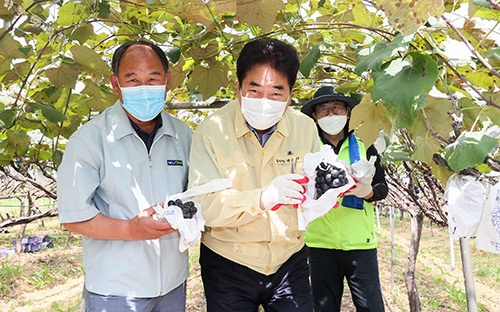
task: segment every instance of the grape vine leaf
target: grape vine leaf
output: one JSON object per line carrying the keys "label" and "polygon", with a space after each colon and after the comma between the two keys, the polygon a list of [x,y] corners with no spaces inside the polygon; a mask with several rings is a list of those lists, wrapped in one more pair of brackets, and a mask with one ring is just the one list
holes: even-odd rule
{"label": "grape vine leaf", "polygon": [[98,73],[103,75],[107,77],[110,75],[110,68],[102,58],[99,54],[98,54],[92,49],[88,47],[84,46],[73,46],[70,50],[76,63],[80,64],[83,67],[88,69],[92,72]]}
{"label": "grape vine leaf", "polygon": [[49,121],[53,123],[55,123],[66,120],[67,118],[65,115],[60,112],[55,108],[53,106],[42,103],[32,102],[28,103],[28,104],[32,109],[39,110],[41,111],[43,116]]}
{"label": "grape vine leaf", "polygon": [[23,156],[28,150],[30,144],[30,140],[29,136],[25,133],[17,130],[7,130],[6,134],[7,138],[5,142],[6,144],[5,149],[14,153],[14,155]]}
{"label": "grape vine leaf", "polygon": [[371,94],[373,100],[381,100],[392,105],[398,109],[402,114],[411,116],[417,108],[416,101],[422,93],[431,89],[438,77],[438,70],[436,62],[430,56],[425,53],[415,52],[411,52],[403,59],[395,59],[382,67],[382,71],[374,71],[373,76],[375,80],[375,84]]}
{"label": "grape vine leaf", "polygon": [[382,41],[376,43],[376,44],[366,48],[358,50],[356,54],[357,64],[355,68],[356,73],[360,74],[367,70],[373,70],[380,71],[383,61],[395,55],[399,52],[404,52],[408,47],[412,40],[414,36],[413,35],[407,36],[403,36],[399,34],[389,43]]}
{"label": "grape vine leaf", "polygon": [[230,12],[236,12],[237,8],[237,1],[233,0],[213,0],[211,1],[199,1],[199,3],[195,3],[191,2],[187,3],[184,1],[179,1],[185,3],[186,5],[184,12],[179,12],[179,16],[185,16],[185,18],[191,25],[195,25],[199,23],[203,25],[208,29],[216,28],[216,23],[213,23],[219,14],[230,14]]}
{"label": "grape vine leaf", "polygon": [[270,31],[274,25],[278,12],[285,8],[285,3],[281,0],[254,0],[250,1],[246,0],[237,0],[237,12],[235,18],[242,22],[246,22],[248,25],[257,26],[264,32]]}
{"label": "grape vine leaf", "polygon": [[415,121],[410,130],[414,137],[426,137],[429,133],[427,122],[431,129],[437,133],[446,140],[448,140],[453,129],[451,122],[444,122],[451,119],[449,113],[453,111],[452,103],[447,98],[437,98],[429,96],[427,98],[427,104],[422,109],[418,110]]}
{"label": "grape vine leaf", "polygon": [[54,68],[50,68],[46,70],[46,74],[49,81],[53,83],[55,87],[67,86],[71,88],[75,86],[77,79],[81,71],[75,66],[71,66],[63,63],[60,67]]}
{"label": "grape vine leaf", "polygon": [[453,171],[447,169],[443,166],[442,165],[438,165],[435,161],[432,161],[427,164],[431,167],[432,174],[442,183],[442,185],[445,187],[449,179],[454,173]]}
{"label": "grape vine leaf", "polygon": [[213,95],[219,90],[220,86],[227,85],[227,73],[228,71],[227,64],[219,62],[214,60],[209,62],[208,66],[202,66],[200,65],[195,68],[191,74],[191,78],[188,83],[188,87],[192,90],[198,90],[202,94],[204,99],[207,99]]}
{"label": "grape vine leaf", "polygon": [[170,67],[169,71],[171,74],[170,88],[173,90],[178,87],[182,84],[186,77],[186,72],[182,70],[185,64],[185,63],[184,59],[180,59],[175,65]]}
{"label": "grape vine leaf", "polygon": [[500,84],[500,79],[491,74],[490,72],[486,70],[481,70],[483,71],[474,71],[466,75],[467,80],[480,87],[490,91],[494,91]]}
{"label": "grape vine leaf", "polygon": [[16,40],[9,34],[5,34],[2,40],[0,40],[0,54],[4,58],[8,60],[11,59],[19,58],[23,58],[24,54],[20,51],[21,47],[20,43]]}
{"label": "grape vine leaf", "polygon": [[443,0],[383,0],[380,4],[381,9],[384,10],[391,25],[398,31],[405,35],[414,33],[418,30],[420,26],[424,25],[431,16],[439,18],[444,11],[444,7]]}
{"label": "grape vine leaf", "polygon": [[1,110],[0,113],[0,129],[8,129],[12,127],[14,125],[15,121],[15,114],[13,110],[11,109],[7,109],[5,110]]}
{"label": "grape vine leaf", "polygon": [[483,130],[474,132],[464,132],[458,137],[456,141],[446,147],[445,158],[452,169],[456,172],[458,172],[464,169],[469,168],[482,163],[484,159],[498,142],[498,140],[485,134],[486,126]]}
{"label": "grape vine leaf", "polygon": [[380,126],[386,133],[390,133],[392,125],[387,118],[387,113],[382,103],[376,104],[372,102],[369,94],[366,94],[357,106],[356,105],[352,111],[350,120],[349,121],[349,126],[351,130],[356,128],[356,135],[364,142],[366,146],[372,145],[379,136]]}
{"label": "grape vine leaf", "polygon": [[439,151],[441,147],[439,142],[432,136],[428,134],[424,137],[418,136],[415,140],[415,149],[412,155],[412,159],[420,161],[425,163],[429,163],[433,160],[433,155]]}
{"label": "grape vine leaf", "polygon": [[331,46],[330,44],[323,42],[319,42],[312,47],[300,63],[299,72],[306,78],[308,78],[312,69],[315,67],[321,55],[321,49],[320,51],[321,46]]}

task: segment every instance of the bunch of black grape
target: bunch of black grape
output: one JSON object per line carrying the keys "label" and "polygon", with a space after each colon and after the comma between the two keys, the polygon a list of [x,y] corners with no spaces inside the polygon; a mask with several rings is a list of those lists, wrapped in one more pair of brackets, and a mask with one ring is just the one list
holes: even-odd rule
{"label": "bunch of black grape", "polygon": [[194,202],[190,201],[183,202],[179,199],[174,200],[169,200],[168,202],[168,206],[170,206],[174,205],[182,209],[183,214],[183,218],[187,219],[191,219],[196,214],[197,210],[195,206]]}
{"label": "bunch of black grape", "polygon": [[345,170],[328,163],[322,162],[316,167],[316,177],[315,181],[316,195],[316,199],[322,196],[329,189],[342,187],[348,183],[348,181]]}

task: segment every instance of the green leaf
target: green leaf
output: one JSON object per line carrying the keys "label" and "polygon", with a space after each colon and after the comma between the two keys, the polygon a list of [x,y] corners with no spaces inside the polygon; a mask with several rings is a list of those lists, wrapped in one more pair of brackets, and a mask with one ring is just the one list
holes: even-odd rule
{"label": "green leaf", "polygon": [[428,130],[427,123],[429,124],[430,128],[436,132],[442,137],[447,140],[449,139],[450,133],[453,129],[449,113],[453,111],[452,103],[447,98],[437,98],[428,96],[427,104],[422,109],[418,111],[415,121],[411,128],[409,129],[413,137],[426,137],[430,135]]}
{"label": "green leaf", "polygon": [[413,35],[404,37],[399,33],[388,45],[386,41],[381,41],[367,48],[361,49],[356,53],[357,64],[355,70],[356,73],[360,74],[367,70],[373,70],[380,71],[383,61],[387,59],[396,55],[397,53],[406,51],[414,36]]}
{"label": "green leaf", "polygon": [[167,57],[170,62],[174,64],[179,60],[181,53],[180,48],[176,46],[173,47],[168,49],[167,48],[166,55]]}
{"label": "green leaf", "polygon": [[390,23],[395,29],[403,34],[409,34],[414,33],[418,30],[420,26],[424,25],[431,16],[438,18],[440,17],[444,10],[443,0],[421,0],[417,1],[413,0],[382,0],[380,6],[385,12]]}
{"label": "green leaf", "polygon": [[9,150],[14,151],[16,156],[23,156],[28,150],[30,144],[30,140],[28,135],[26,133],[16,130],[7,130],[6,135],[7,137],[6,142],[7,144],[6,149]]}
{"label": "green leaf", "polygon": [[500,47],[498,47],[484,52],[484,55],[488,57],[494,57],[498,59],[499,57],[500,59]]}
{"label": "green leaf", "polygon": [[472,3],[475,5],[483,7],[490,9],[492,6],[493,5],[489,2],[491,1],[485,0],[472,0]]}
{"label": "green leaf", "polygon": [[315,44],[300,63],[299,71],[305,78],[309,78],[310,73],[311,71],[315,66],[321,55],[321,52],[320,47],[323,46],[332,46],[329,44],[324,42],[320,42],[320,43]]}
{"label": "green leaf", "polygon": [[414,116],[418,99],[421,94],[431,89],[435,82],[438,76],[438,71],[436,63],[427,53],[413,52],[408,54],[406,58],[402,59],[396,59],[385,65],[381,72],[373,72],[373,76],[375,80],[375,84],[371,94],[374,100],[381,100],[394,106],[404,115],[410,116]]}
{"label": "green leaf", "polygon": [[500,21],[500,11],[497,9],[493,9],[492,10],[490,1],[484,0],[474,0],[469,3],[469,16],[470,18],[474,17],[489,20]]}
{"label": "green leaf", "polygon": [[389,145],[384,153],[385,158],[386,161],[391,162],[408,161],[410,160],[410,156],[409,152],[395,145]]}
{"label": "green leaf", "polygon": [[60,26],[70,26],[79,22],[80,20],[80,15],[85,13],[85,7],[72,1],[68,1],[60,7],[58,9],[57,24]]}
{"label": "green leaf", "polygon": [[219,89],[221,85],[227,85],[227,65],[219,62],[214,61],[209,64],[210,67],[198,66],[194,69],[189,79],[188,84],[190,90],[198,90],[203,96],[205,100],[215,94]]}
{"label": "green leaf", "polygon": [[8,129],[12,127],[14,125],[15,121],[15,113],[14,111],[10,109],[5,109],[7,110],[1,110],[0,113],[0,129]]}
{"label": "green leaf", "polygon": [[[460,109],[460,111],[463,115],[467,130],[471,130],[472,125],[478,121],[481,122],[490,121],[494,124],[500,124],[500,115],[497,108],[490,106],[479,105],[470,99],[466,98],[463,98],[458,101],[458,105]],[[482,94],[490,98],[493,102],[498,103],[500,99],[500,94],[497,92],[488,93],[486,92]]]}
{"label": "green leaf", "polygon": [[491,74],[489,70],[483,70],[481,71],[474,71],[466,75],[467,80],[469,81],[476,86],[483,88],[491,92],[495,90],[495,86],[499,86],[500,79],[495,76]]}
{"label": "green leaf", "polygon": [[364,96],[358,105],[356,105],[352,111],[351,118],[349,122],[350,129],[356,129],[356,135],[368,146],[372,144],[378,138],[381,127],[386,133],[390,133],[392,126],[390,122],[387,118],[387,114],[384,105],[381,103],[376,104],[372,102],[369,94]]}
{"label": "green leaf", "polygon": [[439,142],[435,138],[430,135],[425,136],[427,137],[420,137],[420,136],[415,139],[415,144],[416,148],[412,156],[412,159],[420,161],[426,163],[430,163],[433,159],[433,155],[439,151],[441,147]]}
{"label": "green leaf", "polygon": [[49,121],[53,123],[57,123],[63,121],[67,119],[65,115],[60,112],[52,106],[45,104],[37,102],[31,102],[27,104],[32,108],[37,110],[41,110],[43,116]]}
{"label": "green leaf", "polygon": [[89,80],[90,81],[84,81],[85,87],[81,93],[89,95],[91,97],[81,102],[83,102],[91,108],[99,111],[103,111],[108,107],[114,104],[118,98],[116,94],[109,92],[105,88],[104,86],[100,86]]}
{"label": "green leaf", "polygon": [[52,155],[52,161],[56,169],[58,168],[62,161],[63,156],[63,152],[60,150],[55,150],[53,154]]}
{"label": "green leaf", "polygon": [[[21,47],[20,43],[16,40],[9,34],[7,33],[0,42],[0,54],[4,59],[8,59],[23,58],[25,57],[24,53],[21,52]],[[2,34],[3,32],[5,30],[2,30]]]}
{"label": "green leaf", "polygon": [[454,173],[453,171],[449,170],[443,166],[439,165],[433,160],[432,162],[428,163],[432,169],[432,173],[442,184],[445,187],[449,179]]}
{"label": "green leaf", "polygon": [[80,27],[78,27],[72,31],[69,35],[69,39],[76,40],[82,45],[92,36],[95,34],[94,28],[93,27],[90,23],[86,23]]}
{"label": "green leaf", "polygon": [[56,68],[50,68],[46,70],[46,74],[49,79],[54,85],[56,87],[61,87],[66,86],[72,88],[74,88],[78,77],[80,73],[80,70],[75,68],[77,66],[72,66],[62,63],[60,67]]}
{"label": "green leaf", "polygon": [[275,23],[278,12],[284,9],[285,5],[282,0],[258,0],[254,1],[237,1],[237,11],[236,18],[242,22],[246,22],[250,26],[256,26],[260,28],[263,32],[267,32],[271,30]]}
{"label": "green leaf", "polygon": [[101,75],[109,76],[110,72],[110,68],[102,58],[102,57],[93,50],[85,46],[73,46],[70,50],[74,58],[75,62],[81,65],[82,67],[87,68],[96,73],[103,74]]}
{"label": "green leaf", "polygon": [[99,1],[99,5],[98,10],[99,11],[98,16],[100,18],[104,18],[102,19],[108,18],[111,12],[110,8],[110,4],[109,1]]}
{"label": "green leaf", "polygon": [[498,140],[485,134],[485,130],[478,132],[464,132],[459,136],[455,142],[447,146],[446,149],[445,158],[450,166],[455,172],[459,172],[464,169],[472,167],[482,163],[484,159],[491,151],[493,147],[497,144]]}

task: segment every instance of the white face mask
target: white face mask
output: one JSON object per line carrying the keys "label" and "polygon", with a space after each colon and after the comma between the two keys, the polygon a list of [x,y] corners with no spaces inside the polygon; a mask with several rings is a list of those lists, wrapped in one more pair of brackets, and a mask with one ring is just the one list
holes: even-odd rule
{"label": "white face mask", "polygon": [[241,110],[244,117],[248,124],[255,129],[260,130],[265,130],[270,128],[276,124],[282,117],[289,101],[284,102],[280,101],[271,100],[264,98],[250,98],[241,96]]}
{"label": "white face mask", "polygon": [[318,124],[321,129],[325,132],[330,135],[335,135],[341,132],[344,128],[347,122],[347,115],[333,115],[329,116],[326,116],[317,120]]}

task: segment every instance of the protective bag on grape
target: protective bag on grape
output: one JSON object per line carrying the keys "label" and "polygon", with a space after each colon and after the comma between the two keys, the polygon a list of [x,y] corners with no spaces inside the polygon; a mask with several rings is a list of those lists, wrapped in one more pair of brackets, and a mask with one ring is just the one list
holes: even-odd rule
{"label": "protective bag on grape", "polygon": [[[216,179],[207,183],[197,186],[192,187],[184,192],[168,196],[165,201],[165,208],[158,206],[155,209],[159,220],[163,219],[169,222],[172,227],[173,228],[178,230],[180,235],[179,246],[179,251],[183,252],[190,246],[198,241],[201,237],[201,233],[204,229],[205,221],[201,209],[201,205],[197,202],[191,200],[191,198],[195,196],[218,191],[232,187],[232,181],[229,179]],[[193,205],[197,209],[194,209],[195,212],[186,216],[186,208],[185,206],[187,203]],[[169,202],[175,202],[169,206]]]}
{"label": "protective bag on grape", "polygon": [[348,173],[346,166],[338,160],[337,156],[330,145],[323,145],[319,152],[306,154],[304,158],[303,172],[309,179],[305,192],[306,199],[299,210],[299,229],[305,230],[310,222],[326,214],[329,210],[338,206],[338,198],[343,196],[346,191],[353,187],[355,183],[352,177]]}

